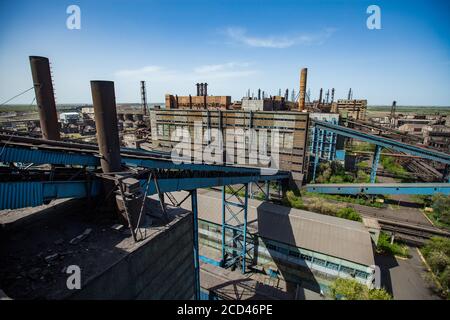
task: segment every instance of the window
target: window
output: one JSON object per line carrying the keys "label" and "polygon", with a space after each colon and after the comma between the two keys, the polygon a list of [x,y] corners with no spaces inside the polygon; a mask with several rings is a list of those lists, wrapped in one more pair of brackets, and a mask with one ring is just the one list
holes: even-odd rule
{"label": "window", "polygon": [[326,265],[326,261],[322,259],[316,258],[315,257],[313,263],[319,266],[324,266]]}
{"label": "window", "polygon": [[368,278],[368,274],[367,273],[362,271],[356,270],[355,274],[357,278],[358,277],[362,279],[366,279]]}
{"label": "window", "polygon": [[300,255],[301,259],[302,259],[306,261],[310,261],[313,259],[311,258],[313,257],[303,254]]}
{"label": "window", "polygon": [[341,272],[348,274],[353,276],[355,274],[355,270],[351,268],[345,266],[341,266]]}
{"label": "window", "polygon": [[332,270],[336,270],[336,272],[339,268],[339,265],[335,263],[329,262],[328,261],[326,266],[328,266],[326,267]]}
{"label": "window", "polygon": [[299,258],[300,254],[298,252],[289,250],[289,256],[297,258]]}
{"label": "window", "polygon": [[287,255],[288,253],[288,249],[280,247],[279,246],[276,250],[283,254]]}
{"label": "window", "polygon": [[158,125],[157,128],[158,128],[157,131],[158,136],[163,136],[164,134],[163,125]]}
{"label": "window", "polygon": [[266,246],[267,249],[270,250],[275,250],[275,252],[277,248],[275,248],[277,247],[269,243],[267,243]]}

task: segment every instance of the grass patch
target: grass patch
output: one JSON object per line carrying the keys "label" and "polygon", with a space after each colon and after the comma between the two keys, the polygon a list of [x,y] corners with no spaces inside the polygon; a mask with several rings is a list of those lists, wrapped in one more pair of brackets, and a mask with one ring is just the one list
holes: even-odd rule
{"label": "grass patch", "polygon": [[411,176],[409,172],[399,164],[397,163],[393,157],[382,155],[380,159],[380,161],[384,169],[385,170],[393,175],[401,177],[402,180],[406,180],[411,179]]}
{"label": "grass patch", "polygon": [[383,203],[376,202],[369,199],[359,198],[352,196],[335,195],[331,194],[325,194],[308,192],[304,192],[303,195],[306,196],[313,197],[317,197],[325,199],[338,201],[341,202],[350,203],[368,206],[373,207],[380,208],[385,207]]}
{"label": "grass patch", "polygon": [[390,242],[391,237],[387,234],[385,232],[381,232],[378,240],[377,247],[377,251],[380,253],[384,253],[398,256],[407,258],[410,257],[408,247],[395,241],[391,244],[391,240]]}
{"label": "grass patch", "polygon": [[315,197],[310,198],[306,201],[302,198],[300,193],[289,190],[283,200],[283,204],[290,207],[298,209],[306,210],[318,213],[337,217],[355,221],[362,221],[362,218],[358,212],[353,208],[344,207],[343,205],[338,205],[326,202],[319,198]]}
{"label": "grass patch", "polygon": [[420,250],[431,269],[432,273],[434,274],[435,278],[439,283],[441,287],[442,291],[442,295],[448,299],[449,298],[450,280],[450,239],[441,237],[432,237]]}

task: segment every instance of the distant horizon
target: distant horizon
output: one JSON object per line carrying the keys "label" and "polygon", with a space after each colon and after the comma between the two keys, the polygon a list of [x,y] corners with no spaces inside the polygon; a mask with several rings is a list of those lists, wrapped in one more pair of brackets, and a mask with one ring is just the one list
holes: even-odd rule
{"label": "distant horizon", "polygon": [[[396,108],[408,107],[419,108],[417,107],[432,108],[450,108],[450,105],[401,105],[397,104]],[[79,106],[88,105],[92,106],[92,102],[88,103],[56,103],[56,106]],[[4,106],[10,106],[8,107],[16,106],[25,107],[23,106],[33,107],[37,107],[36,103],[32,105],[28,104],[5,104],[2,106],[0,106],[0,112],[2,112],[1,108]],[[139,105],[142,103],[138,102],[116,102],[116,105],[126,104],[133,105]],[[390,104],[386,105],[374,105],[368,104],[367,106],[368,108],[375,107],[391,107],[391,105]],[[165,105],[165,102],[147,102],[147,105]],[[239,100],[233,100],[236,101],[241,101]]]}
{"label": "distant horizon", "polygon": [[[35,55],[48,57],[51,63],[57,101],[72,103],[79,101],[91,101],[90,79],[104,79],[114,81],[117,101],[139,100],[139,81],[147,81],[148,99],[162,101],[166,92],[185,96],[195,91],[195,82],[207,82],[209,94],[242,97],[249,88],[255,94],[259,87],[268,95],[278,94],[278,88],[298,91],[300,68],[308,68],[307,88],[313,100],[318,99],[320,89],[336,89],[336,97],[346,97],[351,87],[355,98],[367,99],[370,105],[388,105],[394,100],[403,105],[450,106],[450,1],[427,0],[377,0],[376,5],[379,9],[379,26],[373,29],[369,24],[373,2],[368,0],[349,1],[339,0],[269,0],[265,1],[249,0],[201,0],[97,1],[77,0],[76,5],[80,11],[80,27],[69,28],[68,2],[47,0],[0,1],[0,85],[0,104],[32,86],[29,56]],[[30,91],[11,102],[30,104],[35,94]]]}

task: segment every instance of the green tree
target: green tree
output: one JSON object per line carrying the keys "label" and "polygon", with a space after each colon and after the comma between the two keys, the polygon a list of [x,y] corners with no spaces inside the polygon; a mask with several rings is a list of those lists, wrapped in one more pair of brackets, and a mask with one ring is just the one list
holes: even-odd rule
{"label": "green tree", "polygon": [[371,289],[368,294],[369,298],[369,300],[392,300],[392,296],[384,289]]}
{"label": "green tree", "polygon": [[366,300],[368,297],[368,291],[366,287],[357,281],[353,279],[348,279],[338,278],[331,284],[330,289],[331,296],[335,299],[354,300]]}
{"label": "green tree", "polygon": [[331,284],[329,289],[332,298],[338,300],[391,300],[392,296],[387,292],[383,289],[370,289],[366,286],[360,283],[354,279],[348,279],[338,278]]}
{"label": "green tree", "polygon": [[436,219],[437,220],[446,224],[450,224],[450,196],[447,196],[440,193],[438,193],[432,196],[432,206],[434,215]]}

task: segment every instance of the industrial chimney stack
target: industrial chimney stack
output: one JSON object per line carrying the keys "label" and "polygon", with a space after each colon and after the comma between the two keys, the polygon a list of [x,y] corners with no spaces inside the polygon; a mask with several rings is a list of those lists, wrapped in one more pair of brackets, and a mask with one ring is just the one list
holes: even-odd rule
{"label": "industrial chimney stack", "polygon": [[54,140],[60,140],[59,126],[58,121],[55,101],[52,80],[51,76],[49,59],[45,57],[33,56],[29,57],[35,93],[39,113],[41,130],[43,139]]}
{"label": "industrial chimney stack", "polygon": [[303,68],[301,71],[300,78],[300,88],[298,106],[299,104],[299,111],[301,111],[305,110],[305,98],[307,79],[307,68]]}
{"label": "industrial chimney stack", "polygon": [[141,81],[141,103],[143,111],[143,114],[146,115],[147,113],[147,101],[146,86],[145,81]]}

